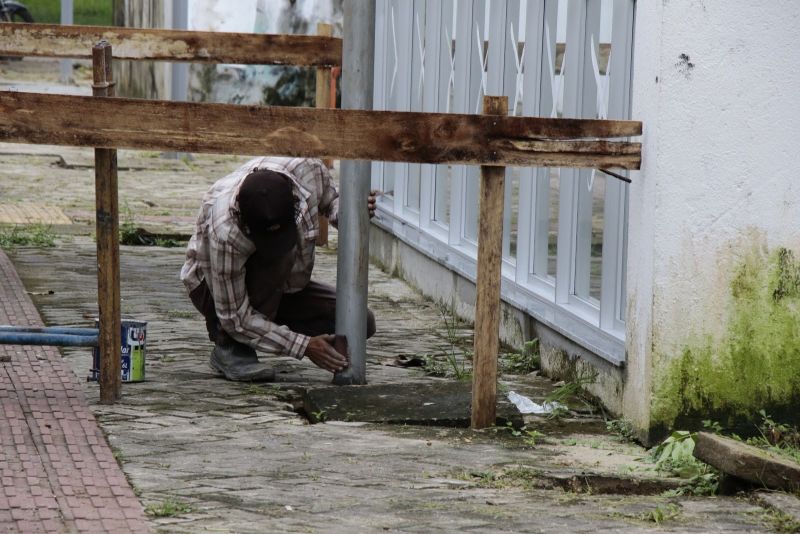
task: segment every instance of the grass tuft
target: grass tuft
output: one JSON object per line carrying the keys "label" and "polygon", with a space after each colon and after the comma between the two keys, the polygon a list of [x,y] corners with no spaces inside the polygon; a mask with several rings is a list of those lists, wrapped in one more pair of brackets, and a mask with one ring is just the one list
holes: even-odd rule
{"label": "grass tuft", "polygon": [[471,380],[472,376],[471,362],[473,358],[472,345],[470,340],[464,339],[460,332],[466,325],[461,322],[451,310],[443,307],[440,312],[444,324],[448,347],[436,353],[423,356],[423,371],[432,376],[449,377],[458,380]]}
{"label": "grass tuft", "polygon": [[55,235],[52,231],[52,227],[40,224],[25,226],[12,226],[14,227],[0,229],[0,248],[13,248],[17,246],[55,247]]}
{"label": "grass tuft", "polygon": [[540,369],[539,339],[535,339],[524,343],[522,351],[503,354],[501,361],[503,371],[510,374],[524,375]]}
{"label": "grass tuft", "polygon": [[153,517],[172,517],[191,512],[192,508],[187,504],[175,501],[171,499],[167,499],[159,503],[146,506],[145,511],[146,514]]}
{"label": "grass tuft", "polygon": [[[112,2],[108,0],[74,0],[73,16],[75,24],[84,25],[99,25],[108,26],[112,24]],[[24,0],[24,3],[28,8],[37,23],[46,23],[59,24],[61,12],[60,7],[60,0]]]}

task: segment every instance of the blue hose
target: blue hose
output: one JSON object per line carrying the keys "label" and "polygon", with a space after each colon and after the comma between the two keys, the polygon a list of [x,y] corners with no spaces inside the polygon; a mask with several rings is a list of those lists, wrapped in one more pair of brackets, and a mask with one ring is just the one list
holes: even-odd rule
{"label": "blue hose", "polygon": [[93,347],[98,346],[98,341],[99,335],[95,328],[93,334],[87,335],[82,335],[66,333],[46,332],[24,332],[0,329],[0,345],[4,344],[17,345],[37,345],[60,346]]}
{"label": "blue hose", "polygon": [[32,333],[44,333],[63,334],[85,336],[95,336],[99,334],[99,328],[93,328],[59,327],[28,327],[5,325],[0,325],[0,334],[7,332]]}

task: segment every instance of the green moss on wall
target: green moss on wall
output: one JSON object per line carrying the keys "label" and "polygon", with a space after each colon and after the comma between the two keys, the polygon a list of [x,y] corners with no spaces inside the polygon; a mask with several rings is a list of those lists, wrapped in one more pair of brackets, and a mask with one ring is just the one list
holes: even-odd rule
{"label": "green moss on wall", "polygon": [[681,355],[674,359],[655,375],[657,385],[653,405],[652,418],[653,426],[672,427],[676,420],[689,416],[704,416],[708,418],[749,419],[761,409],[789,411],[800,398],[800,263],[789,249],[781,248],[769,254],[757,249],[747,255],[732,278],[729,321],[724,335],[720,341],[705,340],[686,347]]}

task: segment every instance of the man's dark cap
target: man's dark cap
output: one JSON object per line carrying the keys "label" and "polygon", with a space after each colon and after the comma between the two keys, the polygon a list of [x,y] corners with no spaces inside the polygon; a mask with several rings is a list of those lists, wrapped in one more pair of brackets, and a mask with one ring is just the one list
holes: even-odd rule
{"label": "man's dark cap", "polygon": [[270,170],[257,170],[250,173],[243,181],[239,191],[238,202],[242,221],[247,227],[251,240],[255,243],[258,250],[265,253],[274,254],[287,252],[295,246],[297,241],[297,231],[295,219],[295,207],[292,183],[287,176]]}

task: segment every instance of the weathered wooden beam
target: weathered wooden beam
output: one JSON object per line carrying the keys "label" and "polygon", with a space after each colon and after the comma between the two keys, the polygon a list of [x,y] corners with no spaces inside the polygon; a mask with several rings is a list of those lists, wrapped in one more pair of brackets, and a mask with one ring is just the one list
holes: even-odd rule
{"label": "weathered wooden beam", "polygon": [[800,464],[748,444],[725,437],[705,432],[699,432],[693,452],[695,457],[727,474],[767,488],[795,492],[800,490]]}
{"label": "weathered wooden beam", "polygon": [[424,163],[456,163],[482,165],[615,168],[639,169],[641,158],[639,143],[601,141],[596,138],[627,137],[641,134],[641,122],[377,111],[254,106],[157,101],[9,92],[0,92],[0,141],[59,145],[234,154],[264,154],[303,157]]}
{"label": "weathered wooden beam", "polygon": [[0,23],[0,56],[32,56],[74,58],[90,58],[92,46],[100,40],[107,40],[113,47],[114,57],[119,59],[277,65],[316,66],[341,66],[342,50],[341,39],[323,36],[285,35],[128,28],[97,26],[67,26],[43,24],[26,24]]}
{"label": "weathered wooden beam", "polygon": [[[112,404],[121,397],[121,303],[120,280],[119,225],[117,155],[116,149],[95,148],[96,235],[99,324],[100,373],[99,377],[100,403]],[[113,97],[115,93],[112,75],[112,47],[107,41],[101,41],[92,48],[93,62],[93,92],[95,96]]]}
{"label": "weathered wooden beam", "polygon": [[[502,254],[505,167],[500,166],[482,166],[480,181],[479,229],[476,286],[471,427],[476,430],[495,425],[496,414],[497,364],[499,349],[500,295]],[[487,115],[504,116],[508,114],[508,97],[485,96],[483,113]]]}

